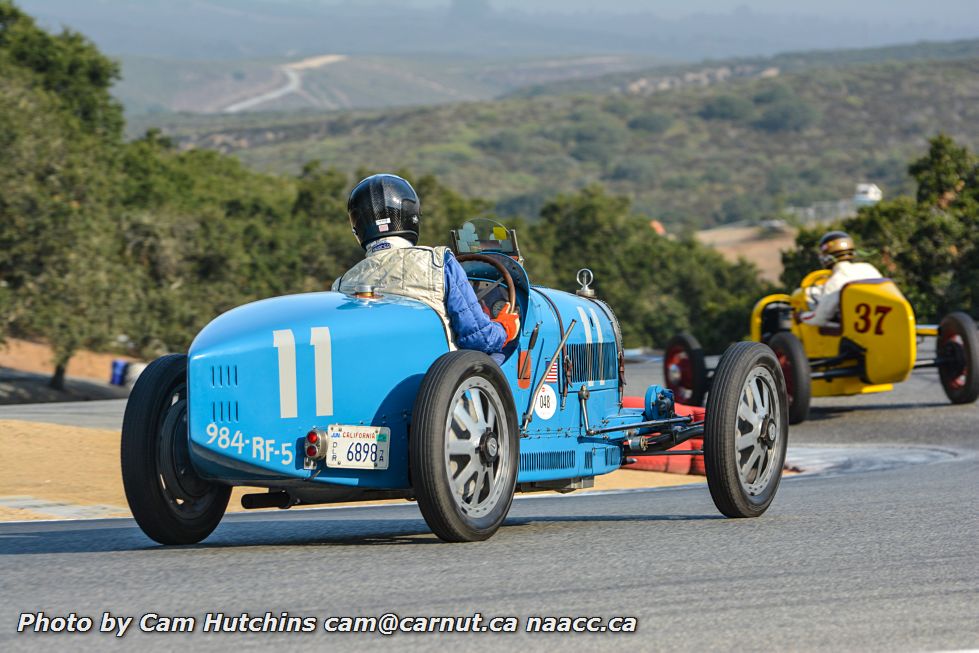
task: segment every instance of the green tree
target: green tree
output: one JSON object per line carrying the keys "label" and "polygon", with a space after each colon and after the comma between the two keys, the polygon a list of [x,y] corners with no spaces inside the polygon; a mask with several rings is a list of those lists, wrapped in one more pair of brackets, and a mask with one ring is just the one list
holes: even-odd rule
{"label": "green tree", "polygon": [[301,238],[296,245],[300,253],[302,281],[302,290],[318,290],[329,286],[333,280],[363,257],[364,253],[352,232],[346,210],[346,200],[351,188],[347,176],[332,169],[324,169],[318,160],[306,164],[297,181],[297,195],[291,211],[295,234]]}
{"label": "green tree", "polygon": [[315,211],[321,202],[307,193],[298,207],[294,180],[253,173],[235,159],[208,151],[177,151],[167,139],[152,131],[145,136],[126,145],[122,157],[125,177],[120,186],[120,235],[123,261],[134,308],[127,313],[126,330],[135,352],[147,357],[186,348],[197,331],[216,315],[242,303],[278,294],[323,288],[322,284],[308,283],[304,275],[326,256],[316,249],[322,238],[305,211]]}
{"label": "green tree", "polygon": [[958,197],[969,183],[974,190],[976,183],[977,158],[964,147],[957,145],[948,135],[940,134],[930,141],[931,145],[926,156],[912,163],[908,170],[917,183],[917,199],[919,203],[948,208]]}
{"label": "green tree", "polygon": [[[114,149],[99,136],[79,127],[81,119],[69,112],[58,96],[37,86],[32,72],[11,65],[0,78],[0,277],[3,281],[4,318],[0,330],[45,338],[55,350],[55,373],[50,384],[62,389],[67,362],[80,346],[103,346],[114,337],[114,297],[119,299],[113,279],[115,256],[115,227],[108,209],[115,189]],[[0,49],[0,61],[6,55]]]}
{"label": "green tree", "polygon": [[68,29],[54,36],[37,27],[33,19],[15,6],[10,0],[0,0],[0,69],[9,66],[31,71],[42,88],[58,97],[67,111],[77,118],[82,129],[109,138],[118,138],[122,134],[123,120],[122,106],[109,94],[110,87],[119,77],[119,65],[99,52],[95,46],[83,36]]}
{"label": "green tree", "polygon": [[648,220],[633,213],[628,199],[608,195],[600,186],[591,186],[573,195],[559,196],[545,205],[539,222],[530,228],[530,240],[525,240],[529,272],[533,282],[571,291],[577,288],[576,275],[579,268],[589,267],[595,275],[594,287],[599,296],[613,307],[619,319],[627,346],[662,345],[677,331],[693,330],[707,347],[717,351],[746,333],[751,304],[767,289],[758,279],[756,269],[748,263],[729,264],[716,252],[692,240],[676,241],[658,235],[650,228]]}
{"label": "green tree", "polygon": [[918,183],[916,198],[900,197],[861,209],[855,217],[824,228],[803,229],[797,237],[795,250],[783,253],[784,272],[781,280],[789,288],[795,287],[807,271],[818,268],[816,245],[822,233],[833,228],[843,229],[853,236],[861,253],[896,283],[907,297],[919,319],[934,320],[953,310],[975,311],[979,306],[976,280],[979,276],[979,211],[976,156],[943,134],[931,139],[928,154],[909,165],[909,171]]}

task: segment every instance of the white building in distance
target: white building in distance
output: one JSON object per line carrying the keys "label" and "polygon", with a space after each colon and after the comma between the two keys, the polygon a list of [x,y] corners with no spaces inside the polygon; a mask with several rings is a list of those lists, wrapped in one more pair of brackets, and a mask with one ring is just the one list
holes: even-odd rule
{"label": "white building in distance", "polygon": [[871,183],[860,183],[856,185],[856,190],[853,199],[854,204],[858,206],[866,206],[873,205],[882,200],[883,196],[882,190],[875,184]]}

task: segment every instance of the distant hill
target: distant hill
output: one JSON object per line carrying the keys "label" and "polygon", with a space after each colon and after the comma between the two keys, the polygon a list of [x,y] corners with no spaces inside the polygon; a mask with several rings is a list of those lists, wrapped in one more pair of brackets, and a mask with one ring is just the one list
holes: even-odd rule
{"label": "distant hill", "polygon": [[507,93],[511,97],[531,97],[541,95],[604,93],[630,93],[649,94],[659,87],[674,88],[678,86],[701,85],[738,77],[759,77],[766,71],[785,73],[832,67],[837,68],[872,63],[911,61],[948,61],[979,58],[979,38],[946,42],[923,42],[875,48],[807,51],[782,53],[767,57],[752,57],[690,63],[663,64],[650,69],[556,81],[551,83],[530,85]]}
{"label": "distant hill", "polygon": [[233,153],[258,169],[294,172],[312,158],[345,171],[406,169],[434,173],[460,191],[495,200],[501,213],[533,216],[544,199],[596,181],[633,198],[638,210],[677,229],[754,220],[777,213],[782,207],[850,196],[856,182],[872,181],[891,195],[907,189],[906,162],[922,150],[928,137],[942,129],[970,148],[979,144],[979,57],[961,60],[864,63],[778,74],[772,78],[736,78],[710,86],[689,86],[654,94],[596,93],[585,95],[552,95],[401,110],[316,114],[164,119],[162,124],[183,146],[214,148]]}
{"label": "distant hill", "polygon": [[489,99],[523,87],[649,67],[656,60],[650,56],[616,54],[554,57],[490,57],[434,55],[391,56],[323,55],[287,60],[187,60],[129,56],[122,57],[123,78],[112,92],[123,102],[129,116],[174,112],[217,113],[237,107],[245,111],[283,111],[394,107]]}
{"label": "distant hill", "polygon": [[131,117],[172,112],[219,113],[229,109],[245,111],[289,111],[384,108],[485,100],[501,97],[532,97],[540,95],[624,93],[645,95],[676,87],[709,85],[739,78],[754,78],[772,74],[891,61],[953,60],[979,57],[979,40],[944,43],[925,43],[874,49],[788,53],[775,56],[709,61],[692,64],[670,64],[648,56],[617,54],[551,57],[504,57],[429,55],[398,56],[324,55],[286,60],[189,60],[122,56],[123,78],[113,89]]}
{"label": "distant hill", "polygon": [[[598,3],[547,0],[137,0],[15,0],[48,30],[75,29],[92,39],[103,52],[122,61],[125,76],[114,92],[125,104],[128,116],[175,111],[214,112],[272,93],[272,99],[250,107],[264,111],[402,106],[487,99],[524,87],[647,68],[659,62],[685,62],[736,57],[758,57],[792,49],[864,47],[923,39],[946,40],[979,36],[973,0],[933,0],[929,3],[894,3],[887,0],[782,2],[751,0],[743,4],[714,0],[662,3],[620,0]],[[291,62],[329,54],[345,55],[344,63],[302,73],[299,89],[285,66]],[[571,84],[564,90],[593,92],[595,84]]]}

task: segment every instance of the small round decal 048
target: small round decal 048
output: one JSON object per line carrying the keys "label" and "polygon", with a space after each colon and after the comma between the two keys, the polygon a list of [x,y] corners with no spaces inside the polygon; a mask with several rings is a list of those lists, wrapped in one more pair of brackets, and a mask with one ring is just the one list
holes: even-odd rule
{"label": "small round decal 048", "polygon": [[557,405],[557,399],[555,391],[550,385],[544,383],[536,399],[534,406],[534,412],[541,420],[548,420],[554,415]]}

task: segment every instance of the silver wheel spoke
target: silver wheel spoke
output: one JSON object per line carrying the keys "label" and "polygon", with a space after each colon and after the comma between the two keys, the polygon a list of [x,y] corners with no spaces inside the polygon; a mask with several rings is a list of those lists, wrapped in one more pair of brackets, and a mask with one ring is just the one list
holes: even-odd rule
{"label": "silver wheel spoke", "polygon": [[764,406],[764,402],[759,393],[756,380],[748,384],[749,388],[754,406],[753,406],[756,417],[763,417],[766,413]]}
{"label": "silver wheel spoke", "polygon": [[464,497],[466,490],[467,483],[472,479],[473,474],[477,471],[472,459],[470,458],[466,465],[465,464],[455,478],[459,495]]}
{"label": "silver wheel spoke", "polygon": [[474,498],[477,502],[482,497],[486,495],[484,491],[485,486],[488,484],[491,473],[487,468],[481,467],[477,476],[474,494]]}
{"label": "silver wheel spoke", "polygon": [[455,420],[465,431],[469,433],[471,437],[478,437],[477,426],[475,422],[466,407],[465,402],[461,401],[456,404],[453,413]]}
{"label": "silver wheel spoke", "polygon": [[494,470],[491,468],[487,468],[484,482],[486,490],[485,495],[487,496],[491,496],[493,492],[496,481],[494,474]]}
{"label": "silver wheel spoke", "polygon": [[477,428],[484,429],[486,425],[487,421],[484,415],[482,401],[483,397],[478,389],[471,389],[469,395],[469,400]]}
{"label": "silver wheel spoke", "polygon": [[502,501],[507,485],[503,480],[513,473],[507,420],[503,418],[503,402],[495,387],[483,377],[473,376],[463,381],[457,388],[451,401],[445,434],[445,461],[448,477],[454,489],[454,498],[459,508],[470,518],[478,518],[492,511]]}
{"label": "silver wheel spoke", "polygon": [[486,416],[485,427],[488,430],[495,430],[497,419],[497,415],[496,411],[491,403],[489,403],[486,409],[485,418]]}
{"label": "silver wheel spoke", "polygon": [[461,456],[463,455],[471,457],[475,455],[476,441],[450,437],[448,441],[448,451],[451,456]]}
{"label": "silver wheel spoke", "polygon": [[746,463],[741,467],[742,476],[747,477],[761,456],[760,448],[756,445],[750,454]]}
{"label": "silver wheel spoke", "polygon": [[736,448],[738,452],[742,451],[757,444],[757,434],[754,428],[751,432],[738,436],[736,442]]}
{"label": "silver wheel spoke", "polygon": [[774,378],[766,368],[756,367],[749,374],[743,385],[738,405],[736,431],[734,439],[735,459],[741,484],[748,495],[758,495],[765,491],[776,472],[775,466],[782,456],[775,454],[783,445],[780,409],[775,390],[776,386]]}
{"label": "silver wheel spoke", "polygon": [[746,393],[742,395],[742,400],[739,404],[738,411],[738,417],[743,420],[748,422],[753,426],[758,423],[759,419],[755,410],[753,410],[750,404],[750,396]]}
{"label": "silver wheel spoke", "polygon": [[770,407],[771,397],[765,390],[763,387],[760,392],[759,398],[761,403],[761,407],[763,416],[768,416],[770,412]]}

